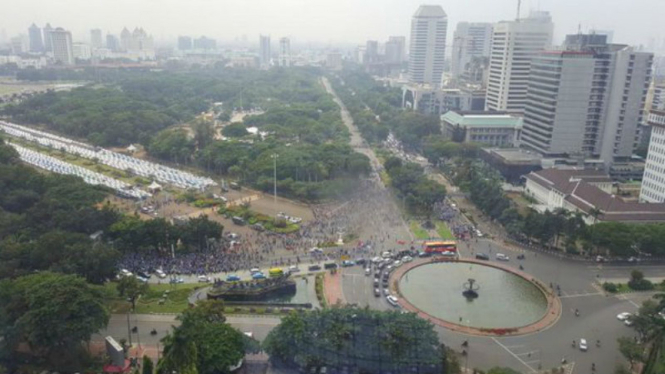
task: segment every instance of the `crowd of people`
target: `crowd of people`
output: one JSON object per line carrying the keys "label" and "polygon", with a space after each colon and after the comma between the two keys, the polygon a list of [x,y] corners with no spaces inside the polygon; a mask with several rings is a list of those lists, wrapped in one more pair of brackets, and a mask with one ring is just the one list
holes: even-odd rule
{"label": "crowd of people", "polygon": [[[201,275],[229,273],[270,266],[285,266],[320,263],[348,258],[353,259],[374,257],[384,251],[398,251],[409,248],[412,244],[408,232],[388,191],[374,181],[367,181],[353,196],[349,196],[346,201],[312,206],[313,219],[302,224],[300,231],[290,234],[277,234],[269,232],[249,231],[240,237],[226,238],[219,241],[211,241],[205,250],[200,252],[167,254],[149,253],[128,253],[121,260],[118,266],[131,271],[149,272],[160,269],[168,273],[184,275]],[[161,201],[154,205],[162,206],[167,205],[172,201]],[[339,245],[339,239],[348,241],[345,246]]]}

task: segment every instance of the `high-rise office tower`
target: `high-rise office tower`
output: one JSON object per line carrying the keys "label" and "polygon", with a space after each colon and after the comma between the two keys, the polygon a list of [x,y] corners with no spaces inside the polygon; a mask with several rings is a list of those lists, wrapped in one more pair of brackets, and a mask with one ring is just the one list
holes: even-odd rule
{"label": "high-rise office tower", "polygon": [[548,12],[532,12],[529,17],[513,21],[503,21],[494,25],[493,30],[490,57],[489,76],[486,100],[486,109],[500,111],[522,112],[524,109],[531,59],[541,51],[549,48],[552,40],[553,26]]}
{"label": "high-rise office tower", "polygon": [[207,51],[209,50],[213,50],[217,48],[217,43],[215,39],[204,37],[206,36],[202,36],[193,40],[193,48],[196,50],[203,50]]}
{"label": "high-rise office tower", "polygon": [[44,50],[47,52],[52,52],[51,33],[53,29],[50,24],[48,22],[42,30],[43,36]]}
{"label": "high-rise office tower", "polygon": [[192,49],[192,38],[189,36],[179,36],[178,39],[178,50],[183,51]]}
{"label": "high-rise office tower", "polygon": [[567,36],[563,51],[542,51],[532,59],[524,115],[524,126],[522,134],[522,143],[540,153],[551,156],[569,155],[598,156],[608,167],[612,162],[628,160],[639,142],[638,125],[642,123],[643,108],[651,76],[652,53],[638,52],[625,45],[607,44],[605,35],[585,35],[577,34]]}
{"label": "high-rise office tower", "polygon": [[475,58],[489,58],[491,43],[493,25],[490,23],[477,23],[459,22],[453,36],[453,41],[451,59],[451,75],[453,79],[457,79],[465,70],[468,64]]}
{"label": "high-rise office tower", "polygon": [[119,49],[126,52],[127,51],[131,49],[132,49],[132,33],[125,27],[124,27],[120,34],[120,42]]}
{"label": "high-rise office tower", "polygon": [[270,36],[260,35],[260,47],[259,51],[260,65],[263,67],[267,67],[270,65],[271,57],[271,45]]}
{"label": "high-rise office tower", "polygon": [[117,52],[119,49],[119,44],[118,39],[115,35],[109,34],[107,34],[106,39],[106,48],[113,52]]}
{"label": "high-rise office tower", "polygon": [[385,54],[386,62],[400,64],[406,60],[406,38],[403,36],[390,36],[388,41],[385,45]]}
{"label": "high-rise office tower", "polygon": [[368,40],[366,43],[365,54],[363,63],[364,62],[365,64],[369,64],[378,62],[379,56],[379,50],[378,41],[372,40]]}
{"label": "high-rise office tower", "polygon": [[71,33],[67,31],[62,28],[58,27],[50,33],[50,37],[52,46],[53,53],[55,61],[56,61],[64,65],[70,65],[74,64],[74,59]]}
{"label": "high-rise office tower", "polygon": [[436,86],[440,85],[444,68],[445,56],[445,48],[447,28],[447,16],[443,9],[437,5],[421,5],[413,16],[411,24],[409,63],[408,72],[410,83],[430,84]]}
{"label": "high-rise office tower", "polygon": [[283,67],[287,67],[291,66],[291,59],[290,42],[290,38],[284,37],[279,39],[279,66]]}
{"label": "high-rise office tower", "polygon": [[29,33],[29,48],[31,52],[43,52],[44,48],[42,36],[41,29],[33,23],[28,29]]}
{"label": "high-rise office tower", "polygon": [[93,29],[90,31],[91,43],[91,48],[96,49],[102,48],[103,46],[102,30],[100,29]]}

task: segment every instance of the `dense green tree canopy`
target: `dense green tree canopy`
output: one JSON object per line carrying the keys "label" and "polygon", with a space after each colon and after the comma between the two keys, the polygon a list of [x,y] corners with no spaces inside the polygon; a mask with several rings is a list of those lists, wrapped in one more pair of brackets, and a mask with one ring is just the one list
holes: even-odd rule
{"label": "dense green tree canopy", "polygon": [[281,323],[270,332],[264,343],[264,348],[272,359],[301,367],[306,367],[312,365],[358,367],[361,372],[375,372],[379,369],[397,372],[408,372],[414,367],[418,367],[421,373],[432,372],[441,373],[441,355],[438,338],[431,324],[411,313],[387,312],[354,308],[333,308],[304,313],[293,313],[283,318]]}
{"label": "dense green tree canopy", "polygon": [[55,364],[72,358],[70,353],[83,342],[89,341],[92,334],[105,327],[109,319],[109,313],[104,304],[102,293],[86,283],[84,279],[73,275],[66,275],[48,272],[43,272],[0,282],[0,335],[4,336],[9,349],[15,349],[18,344],[24,342],[29,344],[33,353]]}
{"label": "dense green tree canopy", "polygon": [[180,326],[174,328],[172,333],[163,339],[164,347],[164,357],[158,365],[158,372],[163,373],[169,373],[174,370],[180,373],[184,372],[206,374],[230,373],[230,368],[238,364],[243,357],[248,346],[246,336],[225,322],[222,313],[223,304],[218,301],[202,301],[194,308],[188,310],[178,317],[181,322]]}

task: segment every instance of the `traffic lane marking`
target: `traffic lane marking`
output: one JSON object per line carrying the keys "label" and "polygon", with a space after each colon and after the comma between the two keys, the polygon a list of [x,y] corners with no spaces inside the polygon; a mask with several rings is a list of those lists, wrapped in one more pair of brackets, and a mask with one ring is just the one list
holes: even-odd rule
{"label": "traffic lane marking", "polygon": [[492,340],[501,347],[505,350],[512,356],[525,366],[528,368],[531,373],[535,373],[538,372],[534,369],[527,363],[509,349],[507,348],[495,338],[493,337],[492,336]]}

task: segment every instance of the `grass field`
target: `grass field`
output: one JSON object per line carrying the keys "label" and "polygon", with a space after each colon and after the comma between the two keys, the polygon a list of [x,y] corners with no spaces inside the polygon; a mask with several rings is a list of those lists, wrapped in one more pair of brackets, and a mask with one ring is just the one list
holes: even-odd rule
{"label": "grass field", "polygon": [[[149,289],[146,295],[142,296],[136,303],[136,313],[180,313],[188,307],[188,296],[202,285],[194,283],[192,284],[181,284],[173,285],[169,284],[149,285]],[[109,308],[112,313],[125,313],[131,309],[131,303],[117,293],[117,283],[113,282],[108,282],[104,286]],[[163,304],[159,304],[161,299],[164,300]]]}
{"label": "grass field", "polygon": [[429,234],[426,230],[422,228],[419,222],[415,220],[410,220],[409,223],[409,227],[411,231],[414,235],[416,239],[425,239],[429,238]]}
{"label": "grass field", "polygon": [[445,222],[441,221],[436,221],[435,223],[436,231],[440,238],[442,239],[451,240],[455,239],[454,235],[453,235]]}

